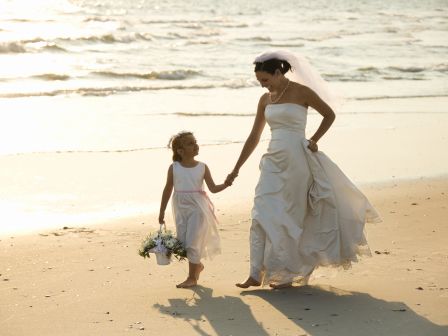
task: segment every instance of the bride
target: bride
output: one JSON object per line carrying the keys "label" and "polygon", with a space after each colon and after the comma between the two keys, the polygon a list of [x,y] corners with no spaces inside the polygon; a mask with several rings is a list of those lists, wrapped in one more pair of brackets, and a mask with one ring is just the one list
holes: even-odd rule
{"label": "bride", "polygon": [[[260,178],[256,187],[250,232],[250,272],[247,280],[235,285],[242,288],[269,284],[273,288],[291,287],[293,283],[307,283],[309,276],[317,266],[347,266],[361,254],[370,254],[364,234],[364,222],[379,222],[380,218],[367,199],[326,155],[318,150],[318,142],[330,127],[335,119],[333,108],[337,102],[324,81],[303,57],[284,51],[270,51],[259,55],[254,61],[256,79],[269,91],[260,97],[254,124],[233,170],[227,177],[227,183],[232,183],[240,169],[256,147],[266,123],[271,127],[271,138],[267,151],[260,160]],[[309,139],[304,138],[308,107],[315,109],[323,118],[319,127]]]}

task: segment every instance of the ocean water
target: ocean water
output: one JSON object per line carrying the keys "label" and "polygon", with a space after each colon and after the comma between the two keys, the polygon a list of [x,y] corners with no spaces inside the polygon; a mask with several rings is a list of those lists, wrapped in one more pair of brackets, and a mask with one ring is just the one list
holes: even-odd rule
{"label": "ocean water", "polygon": [[247,129],[229,130],[215,125],[230,123],[250,123],[261,91],[253,75],[252,60],[259,53],[267,49],[283,48],[302,53],[346,99],[346,105],[339,113],[381,113],[363,102],[381,99],[447,96],[448,52],[448,4],[447,0],[419,1],[397,0],[386,2],[377,0],[291,1],[277,0],[275,7],[269,1],[204,1],[168,0],[163,2],[148,0],[43,0],[38,2],[23,0],[0,0],[0,154],[34,153],[38,152],[117,151],[159,148],[165,146],[170,135],[183,128],[194,129],[203,144],[238,142],[245,140]]}
{"label": "ocean water", "polygon": [[[149,201],[158,191],[127,185],[119,167],[100,176],[89,173],[85,163],[121,162],[126,159],[110,159],[122,153],[148,154],[166,145],[170,136],[182,129],[193,130],[201,145],[239,143],[246,139],[255,114],[258,98],[263,92],[254,77],[252,61],[256,55],[268,49],[285,49],[305,55],[345,100],[335,126],[341,134],[365,127],[391,127],[387,122],[409,114],[438,115],[448,113],[446,106],[432,103],[431,99],[446,102],[448,66],[448,0],[334,0],[298,1],[176,0],[157,1],[153,0],[0,0],[0,183],[0,232],[14,232],[34,228],[95,221],[157,209],[156,204]],[[313,128],[320,121],[319,116],[311,113],[308,121]],[[57,167],[57,174],[45,172],[48,167]],[[83,171],[86,178],[76,178],[76,170]],[[28,169],[29,165],[37,165],[35,170]]]}

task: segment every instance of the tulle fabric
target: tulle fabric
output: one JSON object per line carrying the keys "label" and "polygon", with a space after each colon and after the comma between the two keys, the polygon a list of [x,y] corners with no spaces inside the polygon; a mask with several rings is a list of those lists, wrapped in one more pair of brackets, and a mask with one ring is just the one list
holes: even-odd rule
{"label": "tulle fabric", "polygon": [[307,112],[305,107],[294,104],[275,104],[267,106],[265,113],[266,119],[270,126],[272,134],[267,153],[263,155],[260,164],[261,175],[256,188],[252,215],[253,221],[251,231],[251,276],[265,284],[300,281],[318,266],[339,266],[348,267],[361,255],[369,255],[370,253],[364,233],[365,222],[378,222],[381,218],[363,194],[323,152],[312,153],[307,147],[308,143],[304,135]]}
{"label": "tulle fabric", "polygon": [[173,216],[175,220],[177,237],[186,247],[188,260],[193,263],[198,263],[204,258],[211,258],[221,253],[221,246],[217,226],[217,220],[214,213],[214,208],[212,203],[203,188],[203,182],[205,170],[205,165],[200,162],[196,167],[190,168],[183,167],[177,162],[173,162],[174,193],[172,199],[172,206]]}
{"label": "tulle fabric", "polygon": [[321,76],[303,55],[297,53],[293,53],[287,50],[268,50],[259,55],[255,58],[254,62],[263,62],[267,60],[274,59],[285,60],[292,66],[291,70],[284,75],[293,82],[297,82],[310,88],[336,112],[342,104],[343,100],[340,94],[337,93],[334,88],[331,88],[328,82],[324,80]]}

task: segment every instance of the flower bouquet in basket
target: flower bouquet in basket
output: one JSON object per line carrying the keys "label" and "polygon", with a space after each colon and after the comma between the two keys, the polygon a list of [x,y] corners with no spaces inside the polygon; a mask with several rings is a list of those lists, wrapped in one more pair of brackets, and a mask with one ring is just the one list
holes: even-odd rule
{"label": "flower bouquet in basket", "polygon": [[186,250],[183,245],[173,234],[170,230],[167,230],[164,224],[160,226],[159,231],[150,234],[142,241],[141,246],[138,252],[140,256],[145,257],[150,257],[150,253],[154,253],[156,255],[157,263],[160,265],[165,265],[169,264],[173,255],[179,260],[182,260],[186,258],[187,254]]}

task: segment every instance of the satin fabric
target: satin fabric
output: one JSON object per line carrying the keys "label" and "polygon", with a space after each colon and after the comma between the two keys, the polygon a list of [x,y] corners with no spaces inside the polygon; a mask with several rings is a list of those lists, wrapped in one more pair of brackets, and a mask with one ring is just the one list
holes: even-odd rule
{"label": "satin fabric", "polygon": [[251,255],[251,276],[264,284],[275,283],[299,282],[319,266],[340,266],[349,267],[351,262],[356,261],[358,255],[370,253],[364,233],[365,222],[380,222],[380,217],[364,195],[322,151],[313,153],[307,148],[308,144],[305,134],[307,110],[303,105],[287,104],[271,104],[266,107],[265,116],[271,130],[271,139],[267,151],[260,160],[260,177],[255,191],[254,206],[252,212],[252,224],[250,233]]}

